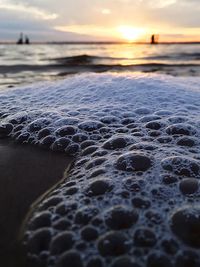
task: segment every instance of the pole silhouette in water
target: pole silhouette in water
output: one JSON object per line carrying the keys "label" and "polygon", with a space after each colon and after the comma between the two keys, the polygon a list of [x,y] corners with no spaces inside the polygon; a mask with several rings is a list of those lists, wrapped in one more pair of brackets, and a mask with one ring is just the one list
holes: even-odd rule
{"label": "pole silhouette in water", "polygon": [[20,33],[20,37],[17,42],[17,44],[23,44],[23,33]]}

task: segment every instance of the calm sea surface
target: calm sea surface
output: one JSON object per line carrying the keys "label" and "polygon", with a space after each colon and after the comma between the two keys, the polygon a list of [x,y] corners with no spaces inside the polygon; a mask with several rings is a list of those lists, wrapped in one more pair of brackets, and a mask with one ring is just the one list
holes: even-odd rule
{"label": "calm sea surface", "polygon": [[108,71],[117,72],[122,72],[126,71],[135,72],[154,72],[168,74],[176,76],[200,76],[200,44],[186,44],[176,45],[172,44],[166,45],[116,44],[52,44],[30,45],[4,45],[0,44],[0,89],[19,85],[32,83],[38,81],[58,79],[64,76],[86,72],[104,72]]}

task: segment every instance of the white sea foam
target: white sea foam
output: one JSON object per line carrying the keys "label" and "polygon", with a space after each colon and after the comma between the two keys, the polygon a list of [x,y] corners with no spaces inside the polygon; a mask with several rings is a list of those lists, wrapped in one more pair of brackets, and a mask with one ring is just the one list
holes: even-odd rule
{"label": "white sea foam", "polygon": [[[200,194],[199,184],[200,172],[200,131],[200,78],[177,78],[166,76],[133,74],[84,74],[54,83],[45,83],[0,92],[1,136],[9,135],[19,142],[29,142],[42,147],[76,156],[77,160],[68,177],[38,205],[27,226],[25,242],[31,258],[47,266],[56,266],[61,267],[71,263],[72,259],[77,258],[77,266],[125,266],[133,261],[133,256],[138,266],[155,266],[160,261],[161,266],[181,266],[193,258],[196,266],[200,266],[200,259],[197,253],[200,246],[198,239],[200,232],[200,210],[199,206]],[[188,258],[183,260],[180,251],[184,251]],[[181,231],[179,229],[179,220],[183,221]],[[189,249],[194,257],[186,253]]]}

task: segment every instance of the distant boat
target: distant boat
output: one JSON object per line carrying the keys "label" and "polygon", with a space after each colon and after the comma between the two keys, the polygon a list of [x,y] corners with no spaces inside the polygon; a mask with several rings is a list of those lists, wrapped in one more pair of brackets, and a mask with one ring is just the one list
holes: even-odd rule
{"label": "distant boat", "polygon": [[23,32],[22,34],[21,32],[20,37],[17,42],[17,44],[21,44],[19,45],[24,44],[30,44],[30,41],[28,36],[25,36],[25,41],[24,39]]}
{"label": "distant boat", "polygon": [[21,32],[20,37],[17,42],[17,44],[23,44],[23,32],[22,34]]}
{"label": "distant boat", "polygon": [[30,41],[27,35],[25,38],[25,44],[30,44]]}
{"label": "distant boat", "polygon": [[151,44],[158,44],[158,35],[153,34],[151,37]]}

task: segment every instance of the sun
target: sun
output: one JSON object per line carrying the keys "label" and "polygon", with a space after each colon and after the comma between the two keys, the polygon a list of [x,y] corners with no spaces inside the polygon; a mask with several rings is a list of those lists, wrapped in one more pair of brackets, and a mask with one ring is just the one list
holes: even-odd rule
{"label": "sun", "polygon": [[123,26],[123,25],[118,27],[118,31],[121,35],[123,38],[124,39],[125,39],[130,42],[131,42],[138,39],[141,36],[145,33],[145,30],[143,28],[139,28],[128,26]]}

